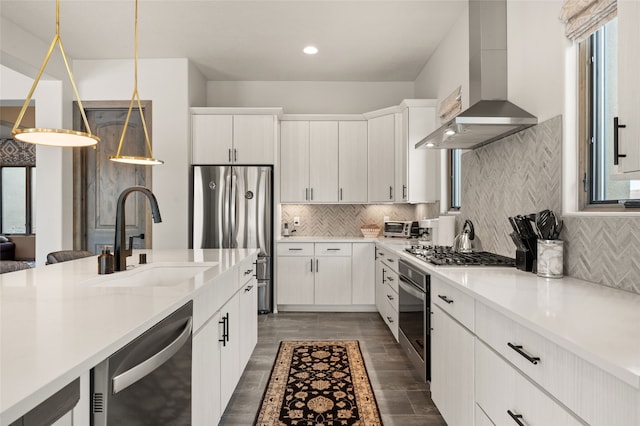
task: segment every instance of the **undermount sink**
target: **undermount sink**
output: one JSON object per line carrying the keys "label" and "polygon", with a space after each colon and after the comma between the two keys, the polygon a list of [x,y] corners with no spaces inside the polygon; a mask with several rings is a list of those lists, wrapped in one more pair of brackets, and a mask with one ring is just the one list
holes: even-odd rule
{"label": "undermount sink", "polygon": [[178,285],[207,270],[212,267],[217,265],[217,262],[194,263],[155,263],[136,266],[128,270],[107,275],[101,275],[86,281],[84,284],[99,287],[164,287]]}

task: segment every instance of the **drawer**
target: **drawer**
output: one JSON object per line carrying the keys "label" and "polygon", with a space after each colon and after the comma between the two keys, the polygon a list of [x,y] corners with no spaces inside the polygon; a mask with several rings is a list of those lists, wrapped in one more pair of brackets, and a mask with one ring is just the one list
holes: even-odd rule
{"label": "drawer", "polygon": [[352,252],[352,245],[349,243],[315,243],[315,256],[351,256]]}
{"label": "drawer", "polygon": [[384,306],[384,312],[381,312],[381,316],[389,328],[393,335],[396,341],[398,341],[398,311],[394,309],[391,303],[387,302],[383,304]]}
{"label": "drawer", "polygon": [[567,410],[543,392],[483,343],[477,341],[476,348],[475,364],[476,378],[475,386],[476,403],[495,425],[510,425],[525,424],[529,426],[576,426],[584,424]]}
{"label": "drawer", "polygon": [[471,296],[459,290],[439,279],[432,277],[431,282],[430,293],[431,301],[442,308],[446,312],[459,322],[470,330],[474,332],[475,301]]}
{"label": "drawer", "polygon": [[397,272],[398,272],[398,263],[399,255],[393,251],[378,247],[377,248],[377,258],[386,264],[390,268]]}
{"label": "drawer", "polygon": [[388,282],[387,282],[384,287],[384,299],[390,304],[392,308],[396,313],[399,312],[399,299],[398,292],[393,289]]}
{"label": "drawer", "polygon": [[243,260],[242,260],[237,269],[238,279],[238,288],[242,288],[245,284],[256,276],[256,256],[251,256]]}
{"label": "drawer", "polygon": [[549,393],[590,425],[640,425],[640,411],[636,408],[640,399],[639,392],[634,388],[537,333],[481,303],[476,303],[476,335],[495,351],[533,381],[537,383]]}
{"label": "drawer", "polygon": [[399,278],[398,273],[383,262],[383,282],[392,288],[397,294],[399,291]]}
{"label": "drawer", "polygon": [[314,243],[281,243],[283,242],[277,244],[277,254],[281,256],[314,256]]}

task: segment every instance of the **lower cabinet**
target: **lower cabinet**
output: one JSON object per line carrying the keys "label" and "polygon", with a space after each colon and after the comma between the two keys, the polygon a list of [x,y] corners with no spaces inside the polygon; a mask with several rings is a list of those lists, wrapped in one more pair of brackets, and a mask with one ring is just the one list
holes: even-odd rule
{"label": "lower cabinet", "polygon": [[281,310],[308,309],[326,309],[330,307],[348,311],[350,306],[357,305],[361,308],[375,304],[374,260],[374,243],[312,243],[280,242],[277,247],[278,256],[276,261],[277,277],[276,281],[278,306]]}
{"label": "lower cabinet", "polygon": [[[194,331],[192,343],[192,422],[193,426],[208,426],[218,424],[252,353],[257,342],[257,283],[253,275],[246,275],[244,284],[238,286],[238,281],[242,275],[230,272],[216,278],[217,282],[209,284],[209,291],[203,291],[197,296],[206,300],[194,298],[194,318],[198,308],[209,309],[207,313],[199,312],[197,317],[205,319],[197,322],[197,327]],[[224,288],[232,287],[237,290],[220,308],[220,303],[216,306],[211,304],[211,300]]]}
{"label": "lower cabinet", "polygon": [[482,342],[478,341],[476,345],[476,401],[482,412],[488,416],[494,424],[499,425],[524,424],[530,426],[564,426],[583,425],[576,418],[533,384],[513,367]]}
{"label": "lower cabinet", "polygon": [[431,397],[448,426],[462,426],[473,425],[474,413],[474,344],[475,336],[468,330],[442,310],[438,305],[431,303]]}

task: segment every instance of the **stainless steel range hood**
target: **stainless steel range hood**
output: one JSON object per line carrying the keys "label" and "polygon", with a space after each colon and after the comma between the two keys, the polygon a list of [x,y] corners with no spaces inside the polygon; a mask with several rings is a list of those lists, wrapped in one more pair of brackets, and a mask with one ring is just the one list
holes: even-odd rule
{"label": "stainless steel range hood", "polygon": [[469,74],[470,78],[469,91],[471,107],[461,113],[424,138],[415,145],[416,148],[425,147],[440,149],[473,149],[503,138],[537,124],[536,117],[507,100],[507,75],[506,0],[469,0]]}

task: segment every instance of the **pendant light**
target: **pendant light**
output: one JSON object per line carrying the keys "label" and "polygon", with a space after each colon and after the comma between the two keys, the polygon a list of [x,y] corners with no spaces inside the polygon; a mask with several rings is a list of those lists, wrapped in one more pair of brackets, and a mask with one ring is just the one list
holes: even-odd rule
{"label": "pendant light", "polygon": [[[108,156],[111,161],[123,163],[143,165],[158,165],[165,162],[154,158],[152,150],[147,127],[137,86],[138,64],[138,0],[135,0],[135,14],[134,37],[134,87],[133,92],[122,133],[120,139],[117,152],[115,156]],[[122,148],[134,103],[136,103],[140,114],[145,137],[146,145],[148,153],[148,157],[132,156],[127,156],[121,155]]]}
{"label": "pendant light", "polygon": [[[60,0],[56,0],[56,32],[52,42],[38,73],[15,123],[12,130],[12,134],[15,139],[27,143],[51,146],[68,147],[84,147],[94,145],[101,140],[96,136],[92,134],[85,113],[71,70],[68,60],[65,53],[60,35],[60,21],[59,16]],[[47,65],[53,51],[56,45],[58,45],[64,61],[70,82],[77,100],[84,124],[86,132],[82,132],[73,130],[44,128],[19,128],[20,124],[29,105],[34,92]]]}

